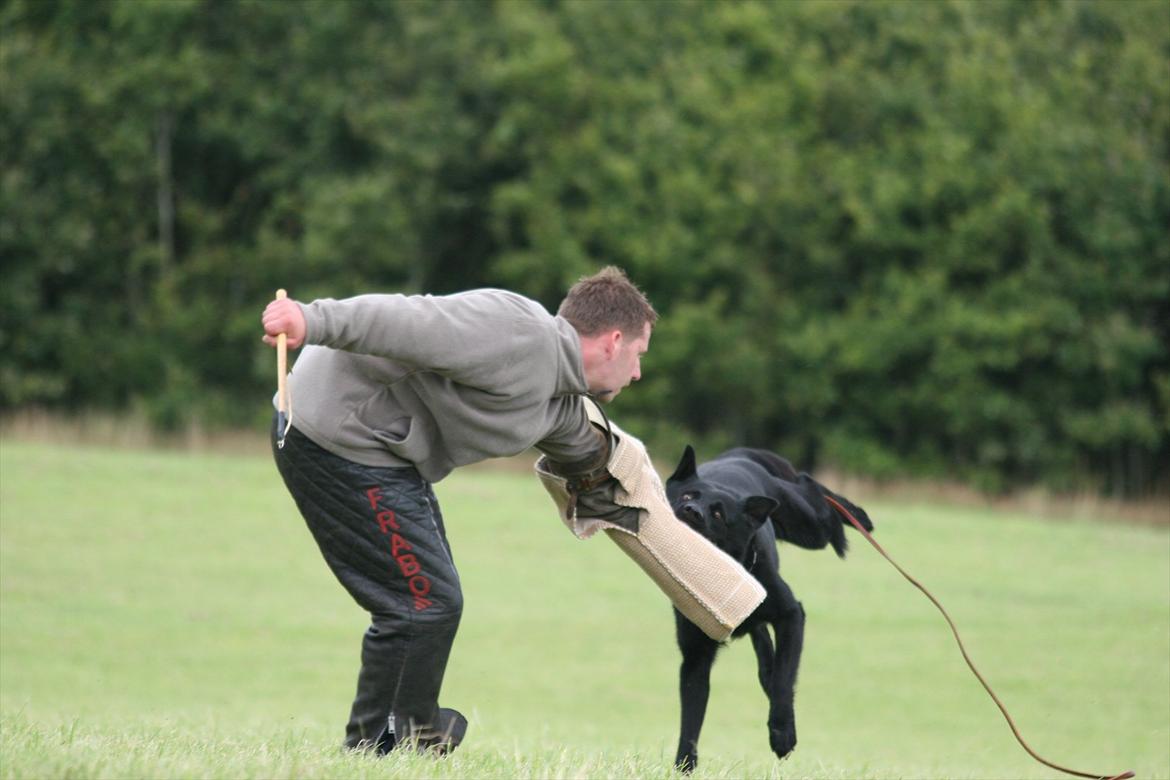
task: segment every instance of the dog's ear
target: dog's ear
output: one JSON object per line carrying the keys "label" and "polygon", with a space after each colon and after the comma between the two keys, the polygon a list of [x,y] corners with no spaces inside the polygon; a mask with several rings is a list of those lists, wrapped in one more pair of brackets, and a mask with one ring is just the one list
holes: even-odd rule
{"label": "dog's ear", "polygon": [[763,496],[749,496],[744,503],[744,514],[758,525],[762,525],[780,505],[775,499]]}
{"label": "dog's ear", "polygon": [[695,453],[691,445],[687,444],[678,466],[673,474],[668,478],[668,482],[673,481],[681,481],[689,479],[693,477],[697,474],[695,459]]}

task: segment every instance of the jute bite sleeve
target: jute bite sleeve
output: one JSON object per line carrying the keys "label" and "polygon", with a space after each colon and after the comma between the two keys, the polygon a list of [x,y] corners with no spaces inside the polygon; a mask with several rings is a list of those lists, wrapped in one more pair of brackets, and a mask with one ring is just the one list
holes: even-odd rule
{"label": "jute bite sleeve", "polygon": [[[605,469],[612,479],[612,505],[634,510],[638,518],[634,527],[608,519],[604,506],[600,512],[581,502],[569,485],[569,479],[557,473],[545,456],[536,462],[536,473],[557,506],[559,517],[578,538],[585,539],[602,530],[647,573],[680,612],[711,638],[723,642],[765,598],[763,586],[732,558],[674,516],[661,481],[642,442],[610,423],[614,438]],[[601,412],[589,403],[585,405],[595,426],[606,427]]]}

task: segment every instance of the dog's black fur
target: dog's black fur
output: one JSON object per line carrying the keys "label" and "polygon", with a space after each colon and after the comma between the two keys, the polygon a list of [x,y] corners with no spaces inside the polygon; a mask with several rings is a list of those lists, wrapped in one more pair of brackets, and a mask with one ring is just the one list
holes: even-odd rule
{"label": "dog's black fur", "polygon": [[[768,727],[771,749],[782,759],[795,748],[794,689],[801,654],[805,619],[804,609],[779,574],[778,539],[812,550],[830,545],[843,558],[847,548],[842,517],[823,499],[827,495],[837,500],[869,530],[874,527],[865,512],[805,474],[797,472],[787,460],[768,451],[736,447],[697,467],[694,450],[688,445],[674,474],[666,482],[667,497],[676,516],[744,565],[766,590],[765,600],[733,633],[733,639],[749,634],[757,657],[759,681],[770,701]],[[708,701],[710,671],[720,645],[675,610],[678,643],[683,656],[680,670],[681,730],[675,764],[687,773],[697,766],[697,744]],[[775,635],[775,646],[767,628],[770,624]]]}

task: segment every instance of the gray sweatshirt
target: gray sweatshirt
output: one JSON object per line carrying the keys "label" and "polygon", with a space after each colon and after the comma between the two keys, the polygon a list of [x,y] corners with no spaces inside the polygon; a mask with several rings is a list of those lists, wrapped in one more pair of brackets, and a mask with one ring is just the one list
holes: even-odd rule
{"label": "gray sweatshirt", "polygon": [[584,410],[582,395],[587,391],[578,333],[564,318],[551,316],[539,303],[503,290],[478,290],[446,296],[365,295],[343,300],[324,299],[301,305],[307,324],[306,343],[288,380],[295,427],[324,449],[358,463],[378,467],[414,465],[425,479],[435,483],[457,466],[520,453],[533,445],[556,461],[577,461],[597,450],[597,441]]}

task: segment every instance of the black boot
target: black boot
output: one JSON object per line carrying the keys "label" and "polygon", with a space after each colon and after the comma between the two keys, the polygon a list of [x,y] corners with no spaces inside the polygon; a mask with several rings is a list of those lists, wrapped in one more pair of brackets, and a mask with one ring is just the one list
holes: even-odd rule
{"label": "black boot", "polygon": [[454,709],[440,708],[435,724],[419,724],[412,721],[408,730],[402,735],[397,734],[393,717],[389,720],[386,728],[376,741],[375,748],[378,755],[384,755],[401,746],[413,745],[415,750],[421,753],[431,753],[438,756],[445,756],[455,749],[462,741],[466,733],[468,722],[464,716]]}

